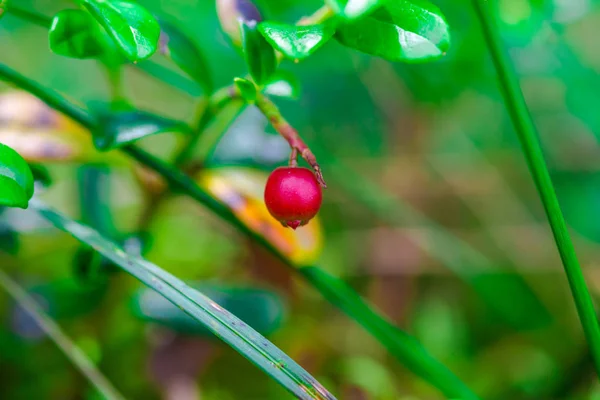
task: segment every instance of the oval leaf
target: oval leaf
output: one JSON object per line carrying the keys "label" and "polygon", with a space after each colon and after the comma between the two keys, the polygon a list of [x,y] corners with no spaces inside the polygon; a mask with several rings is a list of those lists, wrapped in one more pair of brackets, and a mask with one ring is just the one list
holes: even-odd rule
{"label": "oval leaf", "polygon": [[[228,310],[262,335],[266,335],[275,331],[279,326],[284,314],[283,300],[274,293],[264,290],[249,288],[228,287],[202,284],[195,284],[191,287],[205,294],[222,307]],[[132,306],[134,314],[141,319],[166,326],[179,333],[196,335],[215,338],[213,334],[200,323],[172,304],[154,290],[143,288],[132,298]]]}
{"label": "oval leaf", "polygon": [[333,26],[329,24],[324,24],[301,26],[292,25],[273,22],[263,22],[258,25],[259,31],[270,44],[287,58],[298,60],[304,59],[312,54],[332,37],[334,30]]}
{"label": "oval leaf", "polygon": [[350,24],[339,26],[336,35],[336,39],[345,46],[392,61],[415,62],[434,60],[444,55],[450,46],[450,37],[448,24],[438,8],[426,1],[418,0],[398,0],[389,3],[365,18]]}
{"label": "oval leaf", "polygon": [[129,111],[121,111],[109,113],[100,117],[100,128],[93,135],[95,147],[103,151],[121,147],[134,142],[145,137],[167,132],[180,132],[187,129],[184,123],[166,118],[139,110],[133,110]]}
{"label": "oval leaf", "polygon": [[206,169],[197,177],[200,185],[229,207],[242,222],[252,230],[261,235],[297,265],[305,265],[315,262],[322,250],[322,236],[320,220],[316,217],[308,224],[295,230],[287,229],[271,217],[264,203],[264,187],[268,177],[268,173],[248,168],[221,167]]}
{"label": "oval leaf", "polygon": [[267,81],[275,71],[277,66],[275,54],[273,49],[258,31],[256,21],[252,21],[248,22],[240,21],[242,35],[243,49],[245,60],[251,76],[258,85],[261,85]]}
{"label": "oval leaf", "polygon": [[51,50],[55,53],[64,56],[81,59],[92,58],[97,58],[103,54],[106,44],[99,27],[97,23],[90,14],[81,10],[67,9],[59,12],[53,17],[49,33],[49,45]]}
{"label": "oval leaf", "polygon": [[333,10],[335,14],[347,20],[354,20],[366,15],[367,13],[388,2],[388,0],[325,0],[325,3]]}
{"label": "oval leaf", "polygon": [[297,397],[304,400],[318,399],[320,400],[335,399],[320,383],[288,356],[265,338],[234,315],[200,292],[188,286],[183,282],[157,266],[140,257],[127,254],[121,248],[92,229],[67,218],[45,206],[40,202],[35,202],[34,206],[39,214],[58,228],[68,232],[80,241],[90,246],[146,285],[162,295],[166,299],[202,324],[210,331],[245,357]]}
{"label": "oval leaf", "polygon": [[119,0],[83,0],[83,4],[103,27],[106,31],[119,46],[122,51],[127,58],[132,61],[136,61],[145,59],[149,57],[156,51],[160,34],[160,28],[158,23],[152,15],[143,7],[133,1]]}
{"label": "oval leaf", "polygon": [[252,103],[256,100],[257,94],[257,89],[254,83],[246,79],[237,77],[234,80],[234,84],[237,89],[241,95],[247,102]]}
{"label": "oval leaf", "polygon": [[23,208],[27,207],[29,199],[32,197],[34,189],[34,180],[30,169],[25,160],[13,149],[3,144],[0,144],[0,205]]}
{"label": "oval leaf", "polygon": [[160,19],[161,32],[160,39],[160,53],[169,58],[190,77],[200,84],[207,93],[211,93],[213,89],[211,74],[205,58],[196,44],[175,25]]}

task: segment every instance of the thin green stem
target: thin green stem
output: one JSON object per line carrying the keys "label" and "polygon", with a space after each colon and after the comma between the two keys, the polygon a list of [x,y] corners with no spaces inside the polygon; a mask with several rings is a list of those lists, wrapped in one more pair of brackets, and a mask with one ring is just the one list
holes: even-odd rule
{"label": "thin green stem", "polygon": [[502,44],[501,38],[495,25],[493,14],[482,0],[473,0],[473,6],[482,27],[483,35],[488,47],[498,75],[499,85],[515,129],[517,133],[530,171],[547,215],[566,274],[584,332],[593,356],[597,373],[600,377],[600,331],[593,302],[590,295],[565,222],[544,158],[535,127],[515,74],[512,69],[509,58]]}
{"label": "thin green stem", "polygon": [[36,12],[28,8],[18,6],[14,4],[14,1],[10,1],[8,5],[7,12],[21,19],[26,20],[46,29],[50,28],[52,19],[46,16]]}
{"label": "thin green stem", "polygon": [[123,81],[122,79],[123,75],[123,71],[120,65],[116,66],[103,65],[106,73],[110,88],[111,92],[111,100],[114,102],[120,101],[125,99],[123,88]]}
{"label": "thin green stem", "polygon": [[[241,232],[264,247],[287,266],[301,275],[327,299],[366,329],[399,360],[451,398],[460,398],[464,400],[475,400],[479,398],[448,369],[436,360],[413,338],[383,318],[374,310],[342,280],[326,274],[318,268],[296,265],[264,237],[248,227],[226,206],[200,187],[188,176],[179,170],[148,153],[134,146],[127,146],[121,149],[137,161],[158,173],[169,183],[172,188],[188,195],[234,226]],[[84,111],[68,102],[56,93],[28,80],[28,79],[0,63],[0,77],[9,80],[19,87],[25,89],[51,106],[81,123],[91,131],[98,129],[97,122]]]}
{"label": "thin green stem", "polygon": [[0,270],[0,285],[36,322],[43,331],[52,338],[54,342],[65,355],[90,382],[104,398],[111,400],[124,400],[124,398],[101,373],[78,346],[67,336],[63,333],[60,327],[49,317],[45,313],[29,294],[14,281],[2,270]]}
{"label": "thin green stem", "polygon": [[49,106],[63,114],[67,115],[72,119],[87,128],[96,128],[97,122],[89,113],[82,108],[73,104],[52,89],[43,86],[31,80],[14,70],[0,63],[0,79],[12,83],[18,87],[32,94],[41,100]]}

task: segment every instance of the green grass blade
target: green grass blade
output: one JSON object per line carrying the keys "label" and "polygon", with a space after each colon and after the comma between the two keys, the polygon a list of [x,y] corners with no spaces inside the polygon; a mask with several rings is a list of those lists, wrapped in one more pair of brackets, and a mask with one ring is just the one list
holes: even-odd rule
{"label": "green grass blade", "polygon": [[571,290],[583,329],[593,357],[597,373],[600,378],[600,327],[598,323],[592,299],[590,295],[565,222],[537,136],[537,132],[521,90],[516,76],[512,69],[509,58],[502,44],[501,38],[495,25],[493,14],[489,11],[489,4],[484,4],[483,0],[473,0],[473,6],[482,27],[483,35],[490,52],[498,77],[499,85],[515,129],[520,140],[524,155],[549,221]]}
{"label": "green grass blade", "polygon": [[39,201],[33,201],[30,206],[55,226],[69,233],[82,242],[90,246],[128,273],[159,293],[172,303],[203,324],[213,333],[278,382],[289,391],[300,399],[336,399],[322,385],[284,353],[257,332],[236,317],[196,290],[192,289],[180,280],[153,264],[141,258],[127,254],[123,250],[91,228],[69,219],[47,207]]}
{"label": "green grass blade", "polygon": [[0,286],[33,318],[38,325],[55,343],[65,355],[73,364],[89,381],[104,398],[110,400],[124,400],[124,398],[101,373],[89,359],[82,350],[73,343],[71,339],[63,333],[60,327],[48,316],[28,293],[18,284],[14,281],[2,270],[0,270]]}

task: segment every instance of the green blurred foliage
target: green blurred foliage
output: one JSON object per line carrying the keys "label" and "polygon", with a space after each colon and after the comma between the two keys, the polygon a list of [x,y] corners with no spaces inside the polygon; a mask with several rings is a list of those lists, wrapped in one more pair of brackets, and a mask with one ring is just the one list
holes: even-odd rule
{"label": "green blurred foliage", "polygon": [[[599,397],[593,370],[544,215],[497,88],[494,72],[468,1],[435,0],[451,27],[452,43],[445,57],[432,63],[412,65],[389,62],[353,51],[331,40],[299,65],[285,60],[282,65],[303,87],[298,100],[277,100],[285,117],[300,131],[326,171],[339,160],[400,204],[407,204],[429,217],[435,225],[383,218],[341,185],[330,179],[321,215],[325,228],[325,246],[319,265],[346,279],[389,318],[411,333],[485,399],[593,399]],[[303,284],[292,279],[277,262],[192,201],[176,194],[162,204],[147,231],[151,239],[143,250],[146,257],[186,281],[211,280],[274,289],[289,302],[289,317],[269,338],[342,399],[440,399],[440,395],[400,366],[371,338]],[[600,61],[597,45],[600,5],[597,0],[497,0],[500,26],[539,132],[556,187],[586,273],[598,295],[597,259],[600,254],[598,156]],[[148,367],[164,346],[174,346],[174,332],[139,321],[127,306],[139,284],[123,274],[111,274],[100,303],[80,317],[59,319],[61,325],[127,398],[165,399],[169,379]],[[60,398],[65,399],[95,398],[93,391],[48,339],[15,331],[15,304],[0,295],[0,399]],[[26,24],[9,14],[0,20],[0,61],[88,106],[110,102],[111,90],[101,66],[90,60],[73,60],[50,53],[45,29]],[[0,264],[27,286],[72,280],[77,243],[34,218],[16,221],[10,209],[0,213]],[[232,84],[233,77],[247,74],[246,63],[220,28],[213,1],[140,0],[151,12],[177,22],[200,48],[216,87]],[[290,396],[227,346],[211,342],[190,382],[204,399],[284,399]],[[491,259],[490,275],[473,279],[473,285],[497,294],[497,302],[518,319],[528,318],[536,329],[522,330],[499,319],[470,286],[449,273],[447,268],[419,245],[424,233],[445,229]],[[246,107],[208,161],[214,164],[250,165],[267,170],[286,162],[288,150],[261,115]],[[194,121],[196,99],[129,66],[124,70],[125,95],[134,106],[172,119]],[[109,211],[91,208],[112,222],[106,232],[118,240],[137,232],[147,198],[130,169],[119,167],[107,171]],[[79,165],[48,165],[52,185],[41,196],[52,205],[92,225],[95,219],[77,195],[80,188]],[[320,0],[257,0],[265,19],[289,24],[321,7]],[[514,274],[522,277],[552,316],[523,314],[529,300],[503,288]],[[166,158],[177,141],[174,133],[143,139],[142,146]],[[21,0],[23,4],[50,16],[73,5],[68,1]],[[192,356],[200,338],[180,345]],[[175,68],[156,54],[151,61],[167,68]],[[72,301],[81,308],[91,292]]]}

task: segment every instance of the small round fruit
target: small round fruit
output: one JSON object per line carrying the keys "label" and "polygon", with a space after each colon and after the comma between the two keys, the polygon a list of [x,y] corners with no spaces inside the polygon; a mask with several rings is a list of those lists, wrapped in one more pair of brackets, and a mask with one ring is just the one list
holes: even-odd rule
{"label": "small round fruit", "polygon": [[281,222],[283,226],[290,227],[294,229],[305,224],[316,215],[320,208],[322,201],[322,190],[313,172],[309,169],[297,167],[279,167],[272,172],[267,181],[265,189],[265,203],[270,214],[276,219]]}

